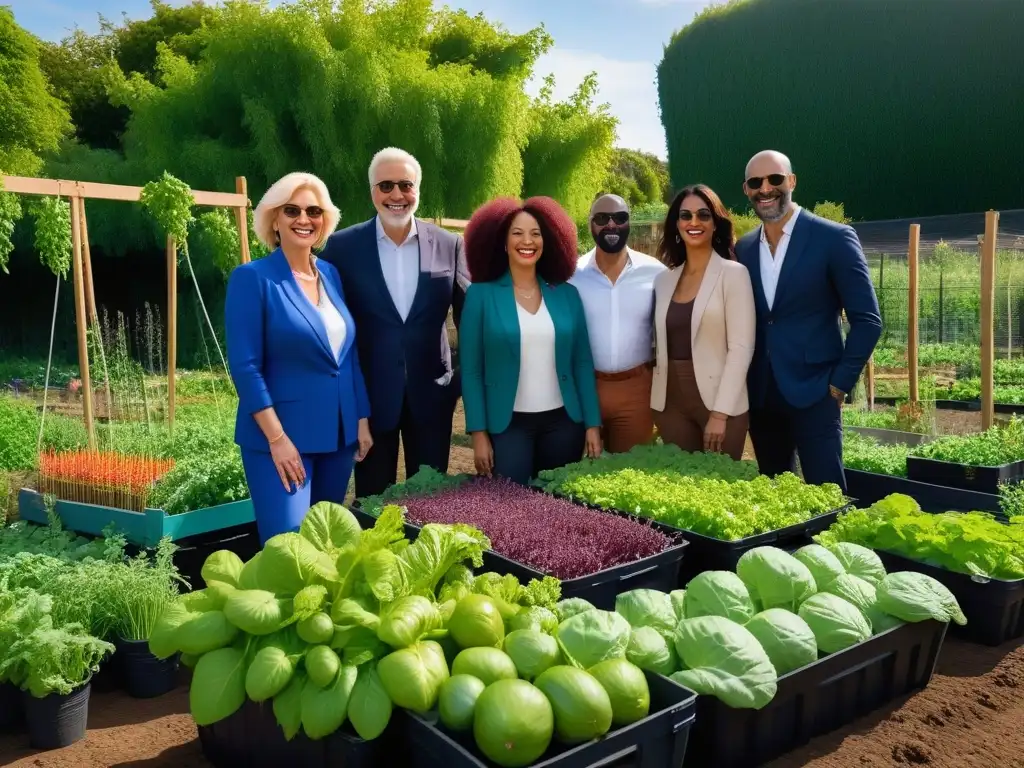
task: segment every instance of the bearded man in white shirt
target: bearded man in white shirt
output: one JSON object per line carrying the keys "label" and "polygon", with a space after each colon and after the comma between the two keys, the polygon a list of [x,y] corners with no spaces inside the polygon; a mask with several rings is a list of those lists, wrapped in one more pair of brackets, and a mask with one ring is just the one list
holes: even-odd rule
{"label": "bearded man in white shirt", "polygon": [[590,211],[590,230],[597,246],[580,258],[574,275],[570,281],[577,289],[583,302],[594,361],[603,427],[603,442],[609,452],[620,453],[651,441],[654,427],[650,403],[652,376],[654,287],[655,277],[668,268],[657,259],[628,247],[627,243],[630,233],[630,212],[627,202],[619,195],[605,194],[596,199]]}

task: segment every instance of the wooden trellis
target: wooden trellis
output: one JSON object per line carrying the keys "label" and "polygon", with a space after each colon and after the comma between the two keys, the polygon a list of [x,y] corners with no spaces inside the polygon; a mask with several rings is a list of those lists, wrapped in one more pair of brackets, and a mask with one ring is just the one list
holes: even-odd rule
{"label": "wooden trellis", "polygon": [[[97,320],[97,313],[84,201],[91,199],[137,202],[141,199],[143,187],[3,175],[3,191],[19,194],[68,198],[71,210],[72,228],[72,255],[78,352],[83,394],[83,416],[87,430],[89,448],[96,449],[96,442],[86,329]],[[177,342],[177,244],[172,236],[168,236],[166,246],[168,287],[167,334],[168,400],[168,424],[173,429],[175,410],[175,389]],[[240,238],[240,263],[250,262],[247,217],[249,203],[245,177],[236,177],[234,193],[192,190],[195,205],[233,209]]]}

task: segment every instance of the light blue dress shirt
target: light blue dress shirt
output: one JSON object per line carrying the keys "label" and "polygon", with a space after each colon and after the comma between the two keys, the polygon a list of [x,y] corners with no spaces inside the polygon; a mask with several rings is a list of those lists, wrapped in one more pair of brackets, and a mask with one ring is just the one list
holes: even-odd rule
{"label": "light blue dress shirt", "polygon": [[415,217],[409,233],[402,245],[397,245],[388,237],[378,216],[376,220],[377,248],[384,279],[395,306],[403,322],[407,319],[413,304],[418,284],[420,269],[420,256],[418,230]]}

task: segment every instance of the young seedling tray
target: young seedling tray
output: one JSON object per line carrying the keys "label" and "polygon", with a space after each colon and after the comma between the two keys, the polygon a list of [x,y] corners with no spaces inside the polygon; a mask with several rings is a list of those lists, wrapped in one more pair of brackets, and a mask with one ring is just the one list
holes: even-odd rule
{"label": "young seedling tray", "polygon": [[686,768],[755,768],[799,747],[816,737],[838,729],[906,694],[925,687],[931,679],[948,625],[932,620],[904,624],[779,678],[777,693],[771,702],[760,710],[731,708],[714,696],[698,696],[697,713],[684,764]]}
{"label": "young seedling tray", "polygon": [[871,438],[881,443],[889,445],[901,445],[915,446],[932,442],[934,437],[926,434],[896,430],[877,428],[850,426],[844,426],[844,430]]}
{"label": "young seedling tray", "polygon": [[[561,746],[554,739],[548,750],[531,768],[589,768],[594,765],[603,768],[681,768],[685,758],[690,731],[694,724],[696,694],[660,675],[645,672],[650,690],[650,714],[644,719],[631,725],[611,731],[603,737],[574,747]],[[476,748],[472,732],[455,734],[446,730],[439,723],[436,712],[422,715],[402,710],[407,756],[402,763],[403,768],[498,768]]]}
{"label": "young seedling tray", "polygon": [[907,456],[907,473],[908,479],[942,486],[998,495],[1000,483],[1015,482],[1024,479],[1024,461],[1017,461],[998,466],[975,466],[914,456]]}
{"label": "young seedling tray", "polygon": [[[158,509],[149,509],[139,512],[98,505],[62,500],[56,501],[56,512],[65,528],[81,534],[100,536],[109,524],[114,523],[120,533],[124,534],[129,543],[148,548],[155,547],[165,535],[176,541],[255,522],[252,501],[248,499],[203,509],[172,515]],[[19,494],[19,514],[22,519],[45,525],[48,521],[43,495],[34,490],[22,488]]]}
{"label": "young seedling tray", "polygon": [[[658,554],[632,562],[626,563],[585,576],[561,581],[561,599],[584,598],[600,610],[613,610],[616,598],[619,594],[636,589],[646,588],[667,592],[676,588],[684,555],[690,551],[686,543],[675,530],[671,535],[675,543]],[[541,579],[548,575],[528,565],[511,560],[492,550],[483,552],[483,570],[506,575],[513,575],[524,585],[533,579]],[[363,510],[356,500],[350,508],[364,529],[372,528],[377,519]],[[411,523],[405,523],[406,538],[414,541],[419,534],[420,527]],[[401,504],[400,500],[393,503]]]}
{"label": "young seedling tray", "polygon": [[198,731],[203,754],[215,768],[278,768],[282,766],[308,768],[376,768],[401,764],[394,761],[395,735],[398,731],[397,710],[384,733],[374,741],[365,741],[356,735],[347,721],[340,729],[326,738],[314,741],[301,732],[288,742],[276,720],[270,701],[259,704],[247,699],[242,707],[230,717],[208,726],[199,726]]}
{"label": "young seedling tray", "polygon": [[948,588],[956,598],[967,620],[966,626],[950,624],[950,634],[971,642],[991,646],[997,646],[1010,641],[1024,638],[1024,578],[1015,580],[991,579],[954,572],[942,567],[911,559],[898,554],[876,550],[888,571],[915,571],[931,576]]}
{"label": "young seedling tray", "polygon": [[935,513],[950,511],[987,511],[1003,517],[998,495],[905,478],[846,468],[845,472],[847,483],[848,494],[857,499],[861,506],[868,506],[894,493],[905,494],[914,499],[924,511]]}

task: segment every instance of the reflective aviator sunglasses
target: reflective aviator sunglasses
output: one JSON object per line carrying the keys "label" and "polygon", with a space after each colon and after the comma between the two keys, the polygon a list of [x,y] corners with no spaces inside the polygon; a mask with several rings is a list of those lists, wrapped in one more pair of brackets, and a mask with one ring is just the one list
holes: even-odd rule
{"label": "reflective aviator sunglasses", "polygon": [[308,218],[313,219],[320,219],[323,215],[323,209],[317,205],[309,206],[304,209],[297,205],[291,204],[287,204],[282,207],[282,211],[286,217],[294,219],[299,217],[304,210]]}

